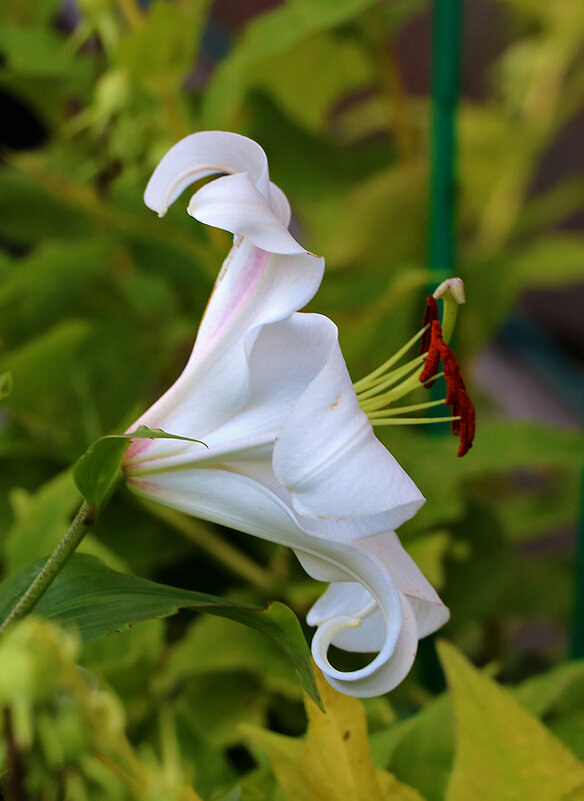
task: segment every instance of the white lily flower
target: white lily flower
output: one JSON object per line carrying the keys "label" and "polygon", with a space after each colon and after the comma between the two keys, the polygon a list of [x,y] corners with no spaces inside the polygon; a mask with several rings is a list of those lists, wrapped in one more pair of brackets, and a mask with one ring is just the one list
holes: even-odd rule
{"label": "white lily flower", "polygon": [[[145,193],[145,203],[161,215],[190,183],[214,173],[226,173],[198,190],[191,199],[187,211],[198,220],[233,233],[236,237],[215,285],[186,368],[171,388],[132,426],[144,425],[203,441],[206,445],[176,440],[135,440],[127,451],[124,466],[130,488],[142,496],[187,513],[294,548],[307,572],[319,580],[336,582],[310,611],[309,622],[319,627],[313,641],[313,654],[330,682],[349,695],[368,696],[388,691],[406,676],[414,657],[418,638],[440,626],[449,615],[391,530],[414,515],[424,500],[418,489],[374,434],[366,414],[361,411],[338,342],[337,327],[325,316],[297,312],[313,297],[322,279],[324,262],[300,246],[288,231],[290,209],[284,194],[270,181],[265,153],[254,141],[232,133],[203,132],[185,138],[168,152],[154,172]],[[347,675],[329,666],[326,655],[330,641],[350,650],[380,651],[369,667]]]}

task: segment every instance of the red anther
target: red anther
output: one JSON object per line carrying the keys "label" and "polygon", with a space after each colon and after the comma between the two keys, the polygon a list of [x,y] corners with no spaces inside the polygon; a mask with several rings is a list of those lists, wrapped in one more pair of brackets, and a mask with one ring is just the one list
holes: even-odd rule
{"label": "red anther", "polygon": [[441,341],[439,348],[444,370],[447,391],[446,392],[446,404],[451,405],[454,403],[462,382],[460,375],[460,370],[454,354],[447,344]]}
{"label": "red anther", "polygon": [[442,360],[446,386],[446,393],[445,404],[451,407],[452,416],[458,418],[451,423],[452,433],[459,437],[459,446],[457,456],[464,456],[472,446],[475,433],[476,417],[474,407],[466,390],[465,384],[462,378],[459,365],[452,350],[443,340],[441,326],[438,320],[432,320],[429,343],[423,369],[419,377],[420,382],[429,388],[435,382],[430,380],[438,371]]}
{"label": "red anther", "polygon": [[471,447],[474,439],[476,423],[476,414],[473,404],[465,390],[460,390],[458,401],[460,420],[458,421],[460,424],[458,432],[459,438],[459,446],[457,456],[461,457],[465,455]]}
{"label": "red anther", "polygon": [[439,320],[439,316],[437,302],[433,296],[428,296],[426,299],[426,304],[423,322],[423,327],[426,328],[421,338],[419,354],[425,353],[429,350],[432,336],[432,323]]}
{"label": "red anther", "polygon": [[434,320],[431,325],[430,334],[430,340],[427,355],[424,361],[424,367],[419,377],[420,382],[424,384],[426,388],[430,388],[434,384],[434,380],[427,384],[439,370],[440,360],[440,348],[442,341],[442,331],[441,326],[438,320]]}

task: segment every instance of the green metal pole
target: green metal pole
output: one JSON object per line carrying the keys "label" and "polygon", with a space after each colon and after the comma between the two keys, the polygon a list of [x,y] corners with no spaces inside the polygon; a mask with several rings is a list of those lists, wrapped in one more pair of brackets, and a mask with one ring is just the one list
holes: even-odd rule
{"label": "green metal pole", "polygon": [[429,245],[429,260],[431,270],[436,272],[436,282],[454,274],[456,263],[455,230],[455,168],[456,146],[455,127],[456,107],[458,102],[460,81],[462,12],[462,0],[435,0],[433,15],[432,82],[432,120]]}
{"label": "green metal pole", "polygon": [[[433,9],[432,79],[432,104],[431,161],[429,200],[429,263],[433,276],[430,292],[443,280],[456,274],[456,245],[455,228],[456,182],[455,176],[456,148],[455,119],[459,95],[460,79],[462,17],[462,0],[434,0]],[[435,651],[434,636],[421,640],[419,648],[420,679],[429,690],[436,691],[443,689],[442,674]],[[431,389],[433,399],[444,397],[444,386],[437,382]],[[430,428],[429,434],[438,435],[444,433],[439,426]]]}

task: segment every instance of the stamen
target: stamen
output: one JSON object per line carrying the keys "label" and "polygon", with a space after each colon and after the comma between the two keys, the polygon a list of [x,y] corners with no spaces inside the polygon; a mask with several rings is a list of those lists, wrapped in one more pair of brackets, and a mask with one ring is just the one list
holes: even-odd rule
{"label": "stamen", "polygon": [[[422,328],[401,348],[391,357],[379,367],[374,370],[365,377],[354,383],[354,389],[358,395],[372,386],[395,364],[399,361],[402,357],[416,341],[424,336],[426,329]],[[425,349],[419,352],[424,353]]]}
{"label": "stamen", "polygon": [[460,369],[453,352],[447,344],[442,341],[439,345],[439,353],[443,363],[447,389],[446,400],[446,405],[453,405],[460,390],[465,390],[466,388],[460,374]]}
{"label": "stamen", "polygon": [[456,411],[460,416],[460,421],[455,432],[459,437],[459,446],[457,456],[464,456],[472,446],[475,434],[476,424],[476,415],[474,407],[470,398],[465,390],[461,390],[457,399],[457,403],[453,407],[453,411]]}
{"label": "stamen", "polygon": [[439,320],[433,320],[431,327],[431,332],[429,345],[425,361],[425,365],[419,377],[420,382],[426,385],[427,389],[433,386],[435,380],[433,377],[438,373],[440,362],[440,344],[443,342],[442,337],[442,330]]}
{"label": "stamen", "polygon": [[[432,295],[427,298],[422,329],[382,365],[354,384],[360,407],[368,416],[373,425],[392,425],[425,424],[437,422],[451,422],[452,431],[459,437],[458,457],[464,455],[471,448],[475,432],[475,410],[466,390],[455,355],[447,343],[454,327],[458,306],[465,302],[463,282],[458,278],[452,278],[442,283]],[[443,375],[446,383],[446,397],[440,400],[394,407],[394,403],[417,388],[421,384],[429,389]],[[443,404],[451,407],[452,415],[447,417],[402,417],[407,413],[425,410]],[[421,351],[417,357],[398,367],[393,367],[419,338]],[[443,315],[440,323],[437,299],[443,300]],[[445,369],[440,372],[441,361]]]}
{"label": "stamen", "polygon": [[426,305],[424,314],[423,325],[424,332],[421,340],[419,353],[424,354],[429,350],[431,339],[431,331],[432,325],[435,321],[439,321],[439,317],[438,308],[436,300],[433,296],[428,296],[426,299]]}
{"label": "stamen", "polygon": [[422,410],[445,404],[445,398],[438,400],[424,403],[412,404],[407,406],[403,406],[392,409],[386,409],[379,411],[373,411],[369,413],[369,417],[372,421],[377,417],[383,417],[397,415],[409,412]]}
{"label": "stamen", "polygon": [[408,394],[415,389],[419,388],[419,366],[416,366],[398,385],[381,394],[364,399],[360,395],[359,402],[362,409],[368,413],[371,411],[375,411],[395,402],[395,401]]}
{"label": "stamen", "polygon": [[398,418],[394,417],[386,419],[377,419],[371,422],[375,425],[390,425],[427,424],[439,422],[452,422],[454,424],[461,418],[453,416],[447,416],[443,417],[432,418],[428,417],[416,418]]}
{"label": "stamen", "polygon": [[424,368],[420,374],[419,380],[427,386],[432,386],[441,360],[444,367],[444,374],[446,381],[446,393],[445,404],[452,407],[452,432],[459,437],[459,446],[457,456],[464,456],[471,447],[475,435],[476,419],[476,414],[462,378],[457,360],[452,350],[443,340],[441,325],[435,320],[432,324],[430,345],[425,360]]}
{"label": "stamen", "polygon": [[423,357],[419,356],[416,358],[393,370],[385,376],[380,376],[372,380],[370,388],[357,393],[360,400],[365,400],[376,395],[401,379],[405,375],[413,369],[417,372],[418,367],[424,361]]}

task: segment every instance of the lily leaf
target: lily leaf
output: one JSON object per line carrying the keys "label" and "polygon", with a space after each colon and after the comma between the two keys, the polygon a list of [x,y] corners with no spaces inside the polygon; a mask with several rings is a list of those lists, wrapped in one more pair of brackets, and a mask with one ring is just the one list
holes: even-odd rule
{"label": "lily leaf", "polygon": [[143,438],[153,439],[158,438],[183,440],[199,443],[206,447],[201,441],[168,433],[159,429],[150,429],[146,426],[140,426],[136,431],[125,434],[106,435],[95,441],[87,450],[74,466],[73,475],[76,484],[88,506],[87,523],[94,522],[104,504],[109,498],[119,478],[123,457],[132,439]]}
{"label": "lily leaf", "polygon": [[506,691],[473,667],[452,645],[442,641],[439,645],[439,653],[454,700],[457,745],[455,762],[446,797],[448,801],[465,801],[470,798],[476,801],[490,801],[497,798],[506,801],[566,801],[584,798],[584,764],[538,720],[521,707]]}
{"label": "lily leaf", "polygon": [[10,395],[12,390],[12,376],[11,372],[5,372],[0,375],[0,400],[4,399]]}
{"label": "lily leaf", "polygon": [[[112,570],[93,555],[75,553],[34,608],[34,614],[68,627],[76,627],[81,641],[89,641],[147,619],[168,617],[177,613],[180,609],[191,609],[225,617],[256,629],[271,637],[283,650],[292,663],[304,690],[316,703],[320,703],[310,659],[309,650],[297,618],[286,605],[274,601],[265,608],[194,591],[174,587]],[[29,564],[0,584],[0,621],[5,619],[45,563],[43,558]]]}
{"label": "lily leaf", "polygon": [[303,739],[293,738],[245,724],[240,727],[254,745],[268,756],[277,779],[288,801],[382,801],[390,798],[394,801],[424,801],[421,795],[413,788],[399,781],[387,771],[376,770],[371,757],[367,735],[366,715],[362,703],[354,698],[341,694],[329,685],[318,670],[317,683],[324,707],[320,710],[306,698],[305,703],[308,720],[308,731]]}

